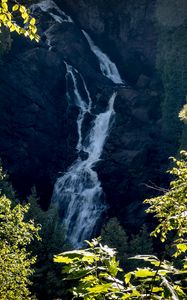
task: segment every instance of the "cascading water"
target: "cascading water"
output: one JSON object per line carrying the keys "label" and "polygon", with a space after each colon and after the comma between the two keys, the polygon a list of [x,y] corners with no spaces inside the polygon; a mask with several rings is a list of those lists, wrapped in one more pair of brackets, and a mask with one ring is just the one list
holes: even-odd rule
{"label": "cascading water", "polygon": [[[91,115],[92,101],[90,94],[83,77],[76,69],[65,62],[66,65],[67,99],[76,106],[78,107],[79,111],[77,119],[77,123],[78,139],[76,147],[78,154],[77,160],[68,168],[67,172],[56,181],[51,201],[52,205],[56,205],[59,209],[62,220],[66,230],[66,237],[71,244],[75,247],[81,247],[85,239],[90,239],[96,228],[98,222],[107,208],[104,200],[102,188],[96,172],[93,168],[100,158],[106,138],[109,134],[112,118],[114,114],[113,104],[116,96],[115,91],[110,97],[106,111],[94,116],[94,120],[88,129],[87,135],[83,136],[82,129],[85,118],[87,114]],[[91,50],[95,53],[99,60],[101,69],[103,75],[109,78],[116,84],[123,84],[123,83],[116,66],[99,48],[95,46],[93,42],[87,34],[83,32],[89,43]],[[48,14],[55,22],[60,23],[66,22],[73,23],[72,19],[66,14],[51,0],[45,0],[31,6],[32,13],[38,10]],[[52,50],[50,31],[49,33],[47,29],[45,33],[49,50]]]}
{"label": "cascading water", "polygon": [[123,80],[121,78],[115,63],[112,62],[107,55],[100,50],[94,43],[88,34],[83,30],[82,31],[83,33],[88,42],[89,46],[92,51],[98,58],[100,65],[100,67],[102,74],[112,80],[114,83],[119,84],[124,84]]}
{"label": "cascading water", "polygon": [[[68,78],[70,77],[73,83],[74,91],[74,98],[75,104],[80,110],[77,121],[78,135],[78,142],[76,148],[79,151],[83,150],[82,149],[82,134],[81,132],[82,128],[82,124],[84,120],[84,117],[86,113],[90,113],[92,102],[90,95],[84,80],[82,76],[80,75],[76,69],[66,63],[65,62],[67,72],[66,75],[66,80],[68,83]],[[78,85],[76,78],[76,75],[80,77],[83,83],[84,88],[87,96],[87,102],[84,100],[82,98],[79,92]],[[67,97],[70,98],[72,98],[71,97],[68,91],[67,92]]]}
{"label": "cascading water", "polygon": [[[110,129],[111,119],[114,114],[113,104],[117,93],[113,93],[110,99],[106,111],[97,115],[84,141],[82,138],[82,124],[86,113],[90,113],[92,102],[86,84],[81,76],[87,99],[83,99],[79,90],[77,79],[78,73],[73,67],[66,64],[67,71],[66,80],[71,78],[73,85],[73,91],[74,103],[80,110],[77,121],[78,133],[79,136],[77,146],[78,152],[83,151],[87,154],[87,158],[84,161],[79,154],[78,158],[63,176],[59,178],[55,184],[54,190],[52,198],[52,203],[58,206],[63,216],[63,220],[66,231],[67,237],[71,244],[76,247],[81,247],[85,239],[90,239],[96,224],[107,207],[102,199],[102,188],[96,172],[92,169],[96,162],[98,162],[102,152],[105,141]],[[69,90],[67,97],[71,97]]]}

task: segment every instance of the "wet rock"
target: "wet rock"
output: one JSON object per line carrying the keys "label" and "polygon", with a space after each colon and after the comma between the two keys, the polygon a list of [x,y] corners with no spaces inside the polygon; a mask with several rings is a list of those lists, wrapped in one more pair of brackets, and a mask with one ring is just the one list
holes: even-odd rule
{"label": "wet rock", "polygon": [[88,157],[88,153],[84,152],[85,151],[80,151],[79,155],[82,160],[86,160]]}

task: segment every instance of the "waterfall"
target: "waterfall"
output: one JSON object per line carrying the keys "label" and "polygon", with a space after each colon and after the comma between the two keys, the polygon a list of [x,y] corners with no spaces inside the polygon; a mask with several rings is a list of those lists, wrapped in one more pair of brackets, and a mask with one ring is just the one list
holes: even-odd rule
{"label": "waterfall", "polygon": [[112,80],[114,83],[119,84],[124,84],[123,80],[121,78],[115,63],[112,62],[109,57],[98,48],[94,43],[88,34],[83,30],[82,31],[83,33],[88,42],[89,46],[92,51],[97,57],[99,61],[102,74]]}
{"label": "waterfall", "polygon": [[[66,64],[67,71],[66,80],[71,80],[73,87],[73,93],[74,103],[80,110],[77,121],[78,133],[77,151],[83,151],[87,154],[87,158],[84,161],[79,154],[76,161],[72,164],[64,175],[57,179],[54,188],[52,199],[52,203],[58,206],[63,216],[63,222],[66,229],[67,240],[75,247],[81,247],[85,239],[89,239],[91,237],[97,223],[106,209],[106,205],[102,199],[102,188],[96,172],[93,168],[96,163],[100,159],[106,138],[109,135],[111,120],[114,113],[113,104],[117,93],[113,93],[109,100],[108,106],[105,112],[96,115],[88,134],[84,140],[82,138],[82,124],[86,113],[90,113],[92,101],[89,93],[83,78],[73,67]],[[81,95],[77,79],[78,75],[79,75],[82,81],[87,99],[84,99]],[[67,94],[68,97],[72,98],[72,93],[68,89]]]}
{"label": "waterfall", "polygon": [[31,9],[32,12],[35,12],[38,8],[42,11],[44,12],[48,12],[51,17],[57,22],[59,23],[66,22],[73,22],[70,16],[69,16],[58,7],[54,1],[50,0],[45,0],[38,3],[31,5],[30,9]]}

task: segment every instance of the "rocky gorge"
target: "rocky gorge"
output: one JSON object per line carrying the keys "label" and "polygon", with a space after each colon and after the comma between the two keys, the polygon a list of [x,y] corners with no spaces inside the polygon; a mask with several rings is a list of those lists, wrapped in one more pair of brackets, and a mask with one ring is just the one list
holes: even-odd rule
{"label": "rocky gorge", "polygon": [[[16,189],[22,198],[29,194],[31,187],[35,185],[44,209],[49,205],[56,179],[65,172],[77,158],[76,146],[78,141],[77,120],[80,109],[67,96],[66,62],[74,67],[83,77],[92,99],[92,115],[105,112],[109,98],[113,92],[117,93],[114,104],[115,118],[104,146],[100,159],[94,166],[100,180],[108,207],[107,216],[117,216],[124,226],[132,228],[141,226],[145,218],[142,200],[156,192],[147,185],[166,186],[168,178],[165,172],[169,165],[168,156],[176,154],[180,147],[185,147],[186,128],[178,121],[178,114],[186,100],[187,78],[187,2],[183,0],[137,0],[133,1],[61,0],[54,2],[45,0],[42,7],[35,5],[33,13],[37,20],[41,39],[38,44],[19,37],[13,36],[11,49],[2,59],[0,66],[0,111],[1,115],[0,132],[0,157]],[[98,58],[93,52],[82,30],[89,34],[94,42],[116,65],[124,84],[117,84],[101,72]],[[82,127],[82,135],[85,139],[92,116],[86,115]],[[80,89],[84,96],[85,92],[83,85]],[[81,155],[84,161],[84,150]]]}

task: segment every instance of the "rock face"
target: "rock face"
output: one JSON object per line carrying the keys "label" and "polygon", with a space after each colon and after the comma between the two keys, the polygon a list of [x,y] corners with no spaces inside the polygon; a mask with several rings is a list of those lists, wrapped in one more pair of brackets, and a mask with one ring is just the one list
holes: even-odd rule
{"label": "rock face", "polygon": [[[172,43],[176,42],[174,36],[184,32],[184,26],[187,22],[186,1],[148,0],[109,1],[85,0],[59,0],[55,2],[70,15],[74,22],[58,22],[45,12],[35,12],[40,24],[41,41],[38,45],[18,37],[14,37],[12,49],[4,58],[0,66],[0,92],[1,96],[0,105],[0,154],[3,163],[7,169],[16,188],[22,196],[27,195],[34,184],[37,188],[43,207],[47,207],[51,197],[53,186],[59,172],[65,172],[77,155],[75,149],[78,137],[76,121],[78,114],[77,107],[68,102],[66,95],[66,70],[64,61],[74,66],[84,77],[95,104],[95,112],[104,110],[106,106],[106,100],[113,90],[117,90],[118,95],[115,102],[115,122],[105,146],[101,161],[96,167],[108,202],[110,206],[109,214],[118,216],[124,224],[133,225],[141,225],[144,215],[141,203],[143,199],[154,192],[145,187],[150,182],[161,185],[168,180],[162,174],[166,169],[168,162],[167,158],[170,154],[174,154],[179,144],[178,137],[181,133],[180,125],[176,137],[163,128],[168,126],[161,104],[165,103],[170,106],[163,96],[167,94],[168,77],[173,69],[165,70],[164,77],[160,74],[167,62],[165,54],[158,52],[163,46],[163,35],[169,39],[172,30],[173,38]],[[98,60],[91,50],[81,30],[82,29],[89,33],[97,45],[115,62],[122,77],[127,83],[126,87],[117,86],[101,74]],[[167,3],[173,14],[173,20],[165,16]],[[176,4],[183,12],[180,19],[173,8]],[[178,107],[185,101],[182,94],[180,104],[175,106],[175,122],[177,119]],[[170,152],[173,137],[175,144]],[[178,89],[182,79],[180,78],[177,84]],[[163,64],[157,64],[164,58]],[[187,66],[183,66],[185,76],[185,71]],[[86,132],[86,123],[83,128]],[[182,49],[186,46],[183,42]],[[185,87],[181,92],[185,93]]]}
{"label": "rock face", "polygon": [[[1,99],[0,103],[1,107],[1,135],[1,157],[5,165],[8,169],[14,183],[19,191],[25,194],[31,186],[40,182],[41,191],[46,196],[50,189],[49,174],[52,174],[56,164],[57,171],[61,162],[67,164],[67,152],[71,152],[68,145],[68,129],[69,120],[65,126],[65,121],[67,117],[67,104],[64,96],[65,92],[64,79],[65,71],[63,61],[54,53],[41,48],[33,48],[25,51],[19,54],[11,54],[6,57],[1,69],[1,86],[0,84]],[[56,158],[61,152],[65,159]],[[62,136],[65,144],[61,143]],[[69,143],[74,143],[69,140]]]}
{"label": "rock face", "polygon": [[116,62],[120,72],[127,81],[134,84],[142,73],[148,76],[153,75],[153,69],[155,65],[157,46],[157,29],[155,25],[156,21],[155,8],[157,1],[155,0],[148,1],[142,0],[135,0],[121,1],[111,0],[107,1],[81,0],[78,1],[74,0],[59,0],[58,2],[61,7],[66,7],[69,12],[73,15],[77,23],[84,29],[93,35],[99,46],[109,54],[112,59]]}

